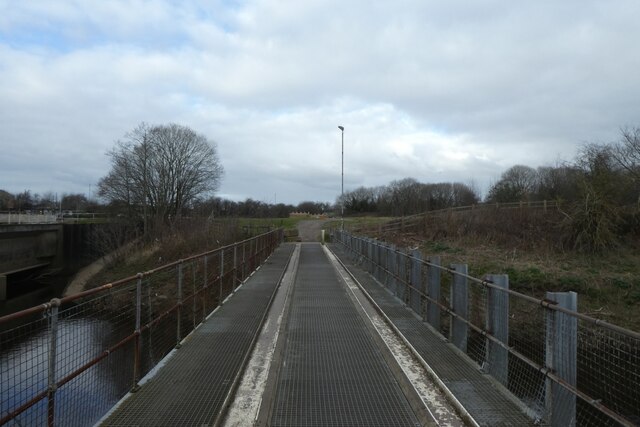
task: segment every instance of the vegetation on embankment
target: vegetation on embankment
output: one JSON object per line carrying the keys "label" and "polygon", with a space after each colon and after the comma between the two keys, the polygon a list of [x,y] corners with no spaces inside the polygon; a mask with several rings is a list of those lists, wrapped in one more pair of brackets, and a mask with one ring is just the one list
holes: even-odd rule
{"label": "vegetation on embankment", "polygon": [[[250,237],[240,228],[237,220],[212,221],[204,218],[183,219],[165,227],[155,229],[152,236],[148,238],[146,244],[140,238],[137,243],[123,246],[121,251],[112,254],[110,262],[90,279],[86,283],[85,288],[87,289],[117,280],[135,275],[190,256],[208,251]],[[107,235],[102,238],[108,239]]]}
{"label": "vegetation on embankment", "polygon": [[[427,218],[409,230],[378,234],[373,226],[366,235],[396,244],[401,248],[419,248],[425,256],[439,255],[444,266],[454,263],[468,264],[470,274],[476,277],[482,277],[486,274],[508,274],[511,288],[525,294],[543,298],[545,292],[574,291],[578,293],[579,312],[640,332],[640,245],[637,239],[629,238],[609,250],[593,253],[577,250],[570,244],[562,244],[567,241],[561,233],[563,217],[562,212],[554,211],[530,210],[526,209],[467,211]],[[358,224],[359,220],[351,219],[350,223]]]}

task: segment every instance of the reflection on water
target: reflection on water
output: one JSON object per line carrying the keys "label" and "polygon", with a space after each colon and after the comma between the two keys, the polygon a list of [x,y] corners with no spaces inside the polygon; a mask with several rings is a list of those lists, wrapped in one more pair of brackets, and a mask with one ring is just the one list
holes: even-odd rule
{"label": "reflection on water", "polygon": [[[132,345],[127,345],[62,386],[56,393],[55,418],[57,425],[71,426],[75,425],[84,426],[93,424],[117,402],[122,395],[126,393],[131,386],[132,372]],[[45,322],[41,322],[43,326],[21,342],[2,343],[0,358],[0,395],[1,415],[5,415],[47,389],[50,341]],[[60,319],[58,326],[58,334],[55,378],[58,382],[83,365],[90,362],[104,351],[114,339],[113,325],[106,321],[87,318]],[[20,415],[7,425],[46,425],[46,399]]]}

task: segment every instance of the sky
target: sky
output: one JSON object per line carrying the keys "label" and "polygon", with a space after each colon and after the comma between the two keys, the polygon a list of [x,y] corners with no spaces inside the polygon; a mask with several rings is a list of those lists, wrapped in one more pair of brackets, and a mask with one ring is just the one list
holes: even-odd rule
{"label": "sky", "polygon": [[171,1],[153,0],[0,0],[0,190],[95,194],[97,183],[109,170],[108,150],[141,122],[157,124],[178,123],[206,136],[215,145],[226,174],[216,195],[235,200],[253,199],[266,202],[335,201],[341,189],[341,135],[338,126],[344,126],[344,191],[410,177],[423,182],[463,181],[484,191],[511,165],[546,166],[573,159],[583,144],[617,141],[621,128],[640,126],[640,3],[636,0],[490,1],[254,0]]}

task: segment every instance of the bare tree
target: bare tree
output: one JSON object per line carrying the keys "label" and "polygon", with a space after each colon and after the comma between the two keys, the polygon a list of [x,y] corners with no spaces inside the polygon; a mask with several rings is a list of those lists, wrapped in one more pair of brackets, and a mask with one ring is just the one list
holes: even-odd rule
{"label": "bare tree", "polygon": [[[640,186],[640,127],[635,127],[630,129],[622,129],[621,133],[622,137],[619,142],[611,145],[610,152],[613,159],[627,172],[631,179],[635,182],[636,188]],[[637,204],[640,205],[640,192],[637,199]]]}
{"label": "bare tree", "polygon": [[490,188],[487,199],[491,202],[515,202],[529,199],[535,188],[537,180],[537,175],[536,170],[530,167],[522,165],[515,165],[503,173],[499,181]]}
{"label": "bare tree", "polygon": [[147,211],[157,219],[166,220],[173,217],[179,216],[199,198],[212,195],[218,187],[223,174],[223,168],[218,157],[215,144],[189,128],[175,124],[152,126],[143,123],[126,135],[124,141],[118,141],[115,148],[108,154],[111,159],[111,169],[108,175],[102,178],[98,184],[98,194],[110,202],[124,204],[128,207],[130,216],[141,214],[146,223]]}

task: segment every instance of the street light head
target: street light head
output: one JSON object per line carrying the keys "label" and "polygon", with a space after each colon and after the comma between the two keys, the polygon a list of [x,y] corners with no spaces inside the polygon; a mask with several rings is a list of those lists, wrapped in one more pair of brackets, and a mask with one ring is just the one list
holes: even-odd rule
{"label": "street light head", "polygon": [[342,126],[338,126],[338,128],[342,131],[344,131],[344,127]]}

